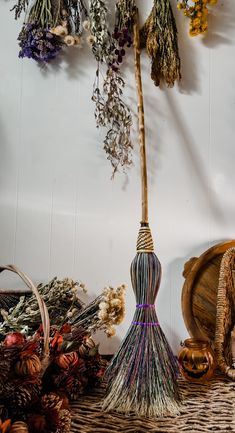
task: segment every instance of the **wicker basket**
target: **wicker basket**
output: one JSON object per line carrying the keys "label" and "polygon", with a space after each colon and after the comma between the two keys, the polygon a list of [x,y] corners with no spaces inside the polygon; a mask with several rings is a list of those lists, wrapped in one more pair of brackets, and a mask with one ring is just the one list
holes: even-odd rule
{"label": "wicker basket", "polygon": [[[42,377],[49,364],[49,360],[50,356],[49,349],[50,325],[48,310],[44,301],[41,297],[36,287],[30,279],[21,271],[17,267],[13,265],[5,265],[0,267],[0,273],[7,270],[16,274],[20,277],[27,287],[27,289],[19,291],[20,290],[0,290],[0,304],[3,309],[8,309],[16,305],[19,300],[19,297],[32,292],[35,296],[38,304],[41,317],[43,342],[40,353],[40,360],[41,368],[37,375],[39,381]],[[25,423],[20,421],[18,422],[13,422],[12,427],[10,431],[17,431],[23,432],[28,431]],[[7,406],[5,406],[5,402],[1,402],[0,409],[0,419],[7,417]],[[4,401],[7,395],[8,389],[6,385],[6,394],[0,394]],[[5,376],[7,386],[8,379],[7,372],[5,372],[6,378]],[[22,376],[22,385],[24,386],[25,382]],[[32,393],[34,389],[32,385]],[[11,375],[11,369],[10,372]]]}
{"label": "wicker basket", "polygon": [[[18,275],[21,279],[32,292],[36,297],[38,304],[41,316],[43,332],[44,340],[42,358],[42,364],[44,368],[41,370],[45,370],[48,363],[49,355],[49,345],[50,327],[50,323],[48,311],[46,305],[44,301],[40,296],[38,290],[31,280],[20,270],[14,265],[5,265],[0,267],[0,273],[6,270],[10,271]],[[21,294],[22,295],[23,291]]]}
{"label": "wicker basket", "polygon": [[235,370],[232,366],[231,339],[231,333],[235,324],[235,292],[233,276],[235,268],[235,249],[234,247],[227,250],[223,257],[221,262],[219,282],[217,298],[216,331],[215,329],[215,352],[218,365],[222,372],[235,381]]}

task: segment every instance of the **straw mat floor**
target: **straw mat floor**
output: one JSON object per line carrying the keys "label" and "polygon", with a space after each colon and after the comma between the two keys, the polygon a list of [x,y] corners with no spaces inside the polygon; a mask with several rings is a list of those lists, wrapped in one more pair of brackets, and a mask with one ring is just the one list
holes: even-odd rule
{"label": "straw mat floor", "polygon": [[145,419],[141,419],[135,416],[126,417],[115,413],[102,413],[100,410],[100,402],[104,394],[105,386],[100,389],[87,396],[83,396],[80,401],[73,403],[72,407],[73,413],[73,420],[71,433],[177,433],[186,433],[235,432],[235,383],[223,376],[217,376],[205,385],[192,384],[180,379],[180,386],[184,401],[184,406],[179,416],[175,417],[168,416],[157,420]]}

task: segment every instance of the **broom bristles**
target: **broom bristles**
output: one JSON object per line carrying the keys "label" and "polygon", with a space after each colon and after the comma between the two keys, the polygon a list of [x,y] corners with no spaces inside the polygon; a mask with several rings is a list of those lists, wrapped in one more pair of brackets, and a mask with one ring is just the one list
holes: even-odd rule
{"label": "broom bristles", "polygon": [[133,411],[141,416],[158,417],[167,413],[178,414],[180,407],[180,398],[177,384],[178,364],[176,359],[159,324],[154,305],[160,282],[161,274],[161,264],[154,253],[138,253],[131,264],[131,278],[137,302],[137,306],[133,321],[119,350],[107,370],[106,375],[108,382],[107,393],[103,403],[103,411],[115,410],[127,414]]}

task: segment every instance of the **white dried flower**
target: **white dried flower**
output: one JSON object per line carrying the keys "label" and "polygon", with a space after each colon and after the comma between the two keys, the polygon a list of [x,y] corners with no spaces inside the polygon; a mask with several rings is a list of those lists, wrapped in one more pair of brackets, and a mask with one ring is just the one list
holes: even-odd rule
{"label": "white dried flower", "polygon": [[50,30],[51,33],[56,35],[57,36],[63,37],[67,35],[68,33],[68,32],[67,28],[61,25],[60,25],[56,27],[55,27]]}
{"label": "white dried flower", "polygon": [[70,318],[74,315],[73,314],[70,310],[67,314],[67,317]]}
{"label": "white dried flower", "polygon": [[85,31],[88,31],[90,28],[90,21],[86,20],[83,22],[83,27]]}
{"label": "white dried flower", "polygon": [[91,35],[90,34],[87,38],[87,42],[91,47],[96,41],[96,40],[95,36]]}
{"label": "white dried flower", "polygon": [[73,36],[71,35],[67,35],[64,39],[65,44],[68,46],[74,46],[75,42],[75,40]]}
{"label": "white dried flower", "polygon": [[119,308],[120,309],[122,305],[121,300],[119,299],[114,299],[112,300],[111,301],[111,306],[115,308]]}
{"label": "white dried flower", "polygon": [[103,311],[100,310],[98,314],[98,318],[102,321],[107,321],[108,317],[108,316],[107,312]]}
{"label": "white dried flower", "polygon": [[109,307],[107,303],[105,302],[101,302],[99,305],[99,309],[103,311],[106,311],[108,308]]}

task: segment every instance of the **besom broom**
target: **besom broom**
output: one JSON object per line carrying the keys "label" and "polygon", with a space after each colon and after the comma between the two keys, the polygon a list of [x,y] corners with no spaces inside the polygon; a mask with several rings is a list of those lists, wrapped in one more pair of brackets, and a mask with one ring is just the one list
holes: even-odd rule
{"label": "besom broom", "polygon": [[104,411],[114,410],[118,412],[126,413],[135,412],[140,416],[158,417],[168,412],[175,414],[179,412],[180,402],[180,397],[177,383],[178,363],[159,324],[154,304],[157,296],[161,278],[161,265],[154,251],[153,242],[148,221],[148,194],[147,171],[145,140],[144,111],[141,75],[138,12],[136,8],[134,28],[134,41],[135,71],[138,101],[139,137],[140,149],[142,201],[142,219],[137,242],[137,253],[131,265],[131,278],[136,300],[136,309],[132,323],[117,353],[112,360],[106,372],[106,378],[108,383],[106,395],[102,407]]}

